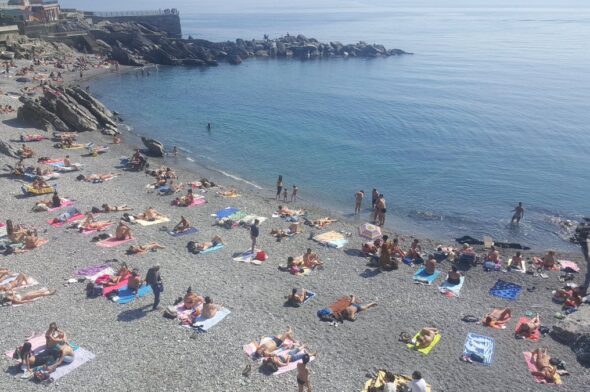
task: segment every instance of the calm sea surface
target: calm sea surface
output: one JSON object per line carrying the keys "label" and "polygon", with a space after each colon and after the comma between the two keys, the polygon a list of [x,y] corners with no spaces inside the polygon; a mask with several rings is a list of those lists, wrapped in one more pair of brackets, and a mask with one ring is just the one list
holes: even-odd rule
{"label": "calm sea surface", "polygon": [[[590,9],[489,9],[371,8],[364,10],[305,10],[261,13],[203,14],[181,9],[184,34],[215,41],[299,33],[324,41],[373,42],[410,51],[416,55],[381,59],[336,59],[312,61],[249,59],[239,66],[221,65],[216,68],[164,68],[146,78],[131,74],[99,79],[90,88],[119,113],[135,131],[183,148],[188,157],[210,167],[244,179],[270,190],[281,173],[287,186],[298,185],[302,197],[346,215],[353,211],[354,193],[363,188],[368,194],[376,186],[388,201],[388,223],[402,232],[450,238],[467,234],[478,237],[489,233],[494,239],[518,242],[537,248],[575,249],[561,238],[568,235],[557,222],[589,215],[590,175]],[[526,206],[525,220],[518,228],[510,227],[511,210],[519,200]],[[213,127],[211,133],[205,128],[209,121]]]}

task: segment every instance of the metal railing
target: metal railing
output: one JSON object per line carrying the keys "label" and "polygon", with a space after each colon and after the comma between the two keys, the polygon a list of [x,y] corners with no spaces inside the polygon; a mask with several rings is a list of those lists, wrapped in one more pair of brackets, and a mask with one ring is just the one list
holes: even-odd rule
{"label": "metal railing", "polygon": [[154,10],[132,11],[127,11],[105,12],[90,12],[86,13],[90,16],[103,17],[122,17],[145,16],[158,16],[175,15],[179,15],[178,9],[165,9],[163,10]]}

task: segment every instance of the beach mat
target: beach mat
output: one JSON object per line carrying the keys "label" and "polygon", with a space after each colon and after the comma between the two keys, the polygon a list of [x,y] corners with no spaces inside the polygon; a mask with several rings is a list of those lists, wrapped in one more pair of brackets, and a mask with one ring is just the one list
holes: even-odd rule
{"label": "beach mat", "polygon": [[426,269],[423,267],[420,269],[414,274],[413,279],[415,281],[418,283],[424,283],[428,285],[430,285],[437,279],[440,274],[440,270],[435,270],[434,274],[428,275],[426,273]]}
{"label": "beach mat", "polygon": [[[539,330],[535,330],[530,336],[520,335],[521,336],[528,340],[536,342],[536,341],[540,340],[541,336],[541,334]],[[522,324],[523,324],[529,321],[530,320],[526,317],[520,317],[515,328],[515,333],[518,331]]]}
{"label": "beach mat", "polygon": [[314,292],[310,291],[306,291],[306,296],[303,302],[303,304],[307,303],[307,302],[316,297],[317,294]]}
{"label": "beach mat", "polygon": [[94,283],[95,283],[98,278],[105,275],[113,276],[116,272],[112,267],[108,267],[92,275],[85,276],[86,279]]}
{"label": "beach mat", "polygon": [[135,239],[136,238],[130,238],[123,240],[118,240],[114,237],[110,238],[97,242],[97,246],[107,248],[111,248],[116,247],[131,241]]}
{"label": "beach mat", "polygon": [[481,363],[485,365],[489,365],[492,364],[495,345],[495,341],[493,338],[473,333],[468,333],[464,346],[463,354],[470,357],[473,360],[474,357],[480,358],[481,361],[474,360],[473,362]]}
{"label": "beach mat", "polygon": [[70,373],[79,367],[92,360],[95,358],[95,354],[82,348],[77,348],[75,351],[74,360],[72,363],[59,366],[51,375],[52,380],[56,381]]}
{"label": "beach mat", "polygon": [[174,237],[179,237],[196,233],[198,232],[198,229],[194,227],[190,227],[184,231],[180,232],[169,231],[168,234]]}
{"label": "beach mat", "polygon": [[[529,371],[534,379],[536,383],[543,384],[554,384],[552,383],[548,383],[548,382],[545,378],[540,375],[534,374],[539,371],[539,370],[534,362],[533,363],[532,357],[532,353],[530,352],[523,352],[523,355]],[[559,380],[556,384],[561,384],[560,378]]]}
{"label": "beach mat", "polygon": [[212,253],[223,248],[225,244],[221,243],[214,246],[201,251],[200,250],[198,254],[203,254]]}
{"label": "beach mat", "polygon": [[[219,309],[213,318],[207,319],[203,318],[203,316],[200,316],[193,320],[193,324],[197,324],[201,330],[207,331],[216,325],[220,322],[232,312],[228,309],[224,307]],[[190,324],[185,327],[193,328]]]}
{"label": "beach mat", "polygon": [[167,217],[163,217],[153,221],[149,221],[138,219],[137,219],[133,222],[136,223],[142,226],[148,226],[155,225],[167,222],[168,222],[171,220]]}
{"label": "beach mat", "polygon": [[460,281],[458,284],[454,285],[445,280],[439,288],[439,291],[444,295],[448,297],[458,297],[460,293],[460,291],[463,286],[465,278],[466,277],[462,276],[460,277]]}
{"label": "beach mat", "polygon": [[[118,290],[117,295],[114,300],[117,304],[126,304],[132,302],[136,299],[136,294],[130,289],[126,286]],[[137,296],[140,298],[145,296],[153,292],[150,285],[144,284],[138,289]]]}
{"label": "beach mat", "polygon": [[61,205],[58,207],[50,208],[46,211],[50,212],[54,212],[70,206],[72,206],[74,205],[74,201],[69,200],[65,199],[62,199]]}
{"label": "beach mat", "polygon": [[509,300],[516,300],[519,294],[522,290],[522,286],[502,280],[498,280],[492,289],[490,289],[489,294],[497,297]]}
{"label": "beach mat", "polygon": [[[409,343],[408,342],[407,347],[417,351],[425,355],[428,355],[433,348],[438,344],[442,337],[441,333],[437,333],[430,345],[424,348],[420,348],[420,349],[416,348],[414,344],[413,343]],[[418,336],[419,336],[420,332],[418,332],[413,338],[414,342]]]}
{"label": "beach mat", "polygon": [[241,211],[237,208],[231,207],[225,207],[227,208],[217,211],[215,214],[216,219],[219,219],[226,218],[234,214],[235,213]]}
{"label": "beach mat", "polygon": [[247,251],[232,259],[235,261],[253,264],[260,265],[262,264],[262,261],[258,260],[255,259],[257,253],[260,252],[260,249],[255,249],[254,253],[250,252],[252,251]]}
{"label": "beach mat", "polygon": [[90,265],[92,266],[82,267],[80,268],[75,270],[73,274],[78,277],[87,277],[92,276],[112,266],[108,263],[102,263],[104,264]]}

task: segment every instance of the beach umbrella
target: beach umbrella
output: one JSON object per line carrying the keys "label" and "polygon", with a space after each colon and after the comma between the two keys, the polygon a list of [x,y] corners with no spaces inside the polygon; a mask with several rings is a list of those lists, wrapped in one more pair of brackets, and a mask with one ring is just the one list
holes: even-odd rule
{"label": "beach umbrella", "polygon": [[381,231],[380,227],[377,226],[369,223],[364,223],[363,225],[359,226],[359,236],[367,238],[371,240],[374,240],[381,237]]}
{"label": "beach umbrella", "polygon": [[31,81],[31,79],[24,77],[20,77],[16,79],[17,82],[26,83],[32,82]]}

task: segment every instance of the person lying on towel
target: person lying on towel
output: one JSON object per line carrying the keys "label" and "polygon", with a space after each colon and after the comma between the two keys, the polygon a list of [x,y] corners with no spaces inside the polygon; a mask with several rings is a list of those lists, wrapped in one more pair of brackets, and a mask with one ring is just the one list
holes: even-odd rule
{"label": "person lying on towel", "polygon": [[555,367],[550,364],[551,358],[547,352],[547,348],[539,348],[532,352],[531,359],[537,368],[537,372],[533,372],[533,375],[543,377],[543,379],[550,383],[560,384],[560,378]]}
{"label": "person lying on towel", "polygon": [[173,204],[179,206],[185,206],[183,207],[190,206],[194,201],[194,195],[192,189],[188,189],[186,195],[181,197],[176,198]]}
{"label": "person lying on towel", "polygon": [[239,196],[238,192],[233,188],[227,191],[219,191],[215,193],[217,194],[224,197],[234,197]]}
{"label": "person lying on towel", "polygon": [[491,312],[486,315],[482,321],[483,325],[491,327],[500,327],[504,325],[511,317],[511,308],[498,309],[494,308]]}
{"label": "person lying on towel", "polygon": [[28,303],[40,298],[48,296],[55,294],[56,290],[50,290],[46,288],[43,288],[38,290],[32,291],[25,294],[18,294],[14,291],[10,291],[0,292],[0,306],[7,305],[20,305]]}
{"label": "person lying on towel", "polygon": [[270,234],[274,237],[279,239],[282,238],[290,236],[301,232],[301,230],[300,226],[298,222],[292,222],[286,230],[278,229],[272,229]]}
{"label": "person lying on towel", "polygon": [[147,253],[148,252],[152,251],[156,251],[160,249],[165,249],[165,246],[163,246],[156,242],[153,242],[145,245],[135,246],[131,246],[127,249],[126,253],[129,255],[142,255]]}
{"label": "person lying on towel", "polygon": [[263,360],[263,365],[267,368],[273,373],[277,371],[281,367],[287,366],[290,363],[296,362],[303,359],[306,356],[316,356],[318,353],[307,353],[303,345],[295,346],[291,349],[282,351],[277,354],[273,354]]}
{"label": "person lying on towel", "polygon": [[349,295],[340,298],[335,303],[331,304],[328,308],[322,309],[317,313],[321,320],[331,321],[334,320],[342,321],[344,320],[355,321],[359,312],[364,311],[373,307],[377,306],[377,303],[373,302],[366,304],[360,304],[354,295]]}
{"label": "person lying on towel", "polygon": [[[25,286],[29,283],[29,278],[23,273],[19,273],[14,280],[6,284],[0,286],[0,292],[7,291],[11,291],[18,288]],[[7,269],[0,269],[0,282],[6,278],[12,276]],[[8,273],[3,273],[4,270]]]}
{"label": "person lying on towel", "polygon": [[83,221],[77,225],[81,232],[84,230],[92,230],[101,231],[113,224],[113,222],[109,221],[96,221],[92,213],[88,212],[84,221]]}
{"label": "person lying on towel", "polygon": [[316,228],[320,229],[325,227],[332,223],[337,222],[339,220],[328,217],[324,217],[319,219],[313,220],[306,220],[305,223]]}
{"label": "person lying on towel", "polygon": [[253,342],[256,349],[255,352],[255,356],[258,358],[263,358],[270,357],[272,353],[279,348],[288,348],[285,343],[285,339],[294,340],[293,332],[290,327],[285,333],[277,335],[270,337],[262,337],[259,342]]}
{"label": "person lying on towel", "polygon": [[429,347],[438,333],[438,330],[435,328],[422,328],[416,338],[411,340],[410,343],[414,344],[415,348],[420,349]]}
{"label": "person lying on towel", "polygon": [[27,251],[34,249],[48,242],[47,240],[38,238],[36,231],[32,230],[27,230],[26,235],[24,238],[24,247],[19,249],[19,248],[14,249],[14,254],[23,253]]}
{"label": "person lying on towel", "polygon": [[102,284],[105,286],[114,286],[118,284],[118,283],[127,279],[131,273],[129,268],[126,263],[122,263],[118,270],[113,276],[109,277],[107,281]]}
{"label": "person lying on towel", "polygon": [[57,192],[54,192],[52,198],[49,200],[45,200],[36,202],[35,207],[35,208],[44,207],[45,210],[49,208],[56,208],[60,207],[63,201],[64,200],[59,197]]}
{"label": "person lying on towel", "polygon": [[144,212],[136,215],[133,217],[136,219],[147,221],[155,221],[162,218],[165,218],[165,216],[152,207],[148,207]]}
{"label": "person lying on towel", "polygon": [[133,209],[126,205],[116,206],[112,206],[106,203],[104,203],[101,207],[101,209],[94,207],[92,208],[91,212],[95,213],[99,213],[104,212],[104,213],[117,212],[131,211]]}
{"label": "person lying on towel", "polygon": [[538,313],[534,318],[528,321],[521,324],[516,332],[516,336],[519,337],[526,338],[533,335],[537,331],[538,331],[541,326],[540,317]]}
{"label": "person lying on towel", "polygon": [[223,241],[221,237],[217,235],[213,236],[213,237],[210,242],[196,243],[192,242],[194,241],[189,242],[187,246],[190,252],[197,254],[204,250],[214,247],[220,244],[223,244]]}
{"label": "person lying on towel", "polygon": [[76,177],[77,181],[82,181],[94,183],[101,183],[105,181],[112,180],[110,179],[114,178],[118,176],[116,174],[112,174],[108,173],[110,174],[94,174],[86,176],[81,174]]}
{"label": "person lying on towel", "polygon": [[302,215],[304,211],[300,209],[301,210],[292,210],[286,207],[279,205],[278,208],[278,214],[283,217],[287,217],[294,216]]}

